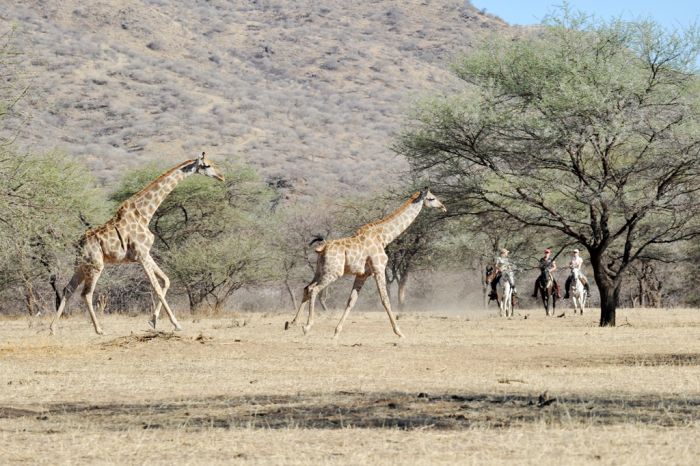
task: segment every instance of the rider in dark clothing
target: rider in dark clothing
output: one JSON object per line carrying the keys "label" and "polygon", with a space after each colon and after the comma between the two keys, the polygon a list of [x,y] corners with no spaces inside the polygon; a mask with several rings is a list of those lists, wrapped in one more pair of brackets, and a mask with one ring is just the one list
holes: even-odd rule
{"label": "rider in dark clothing", "polygon": [[[540,286],[544,287],[545,283],[545,273],[547,270],[550,274],[557,270],[556,264],[551,254],[551,249],[547,248],[544,252],[545,256],[541,258],[539,262],[539,266],[541,273],[535,283],[535,287],[532,296],[536,298],[537,296],[538,289]],[[559,286],[552,275],[555,292],[558,299],[561,299],[560,291]]]}

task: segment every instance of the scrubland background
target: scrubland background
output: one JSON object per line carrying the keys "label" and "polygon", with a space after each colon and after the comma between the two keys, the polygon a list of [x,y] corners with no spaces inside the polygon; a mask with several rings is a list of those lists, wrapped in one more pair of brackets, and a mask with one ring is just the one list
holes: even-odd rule
{"label": "scrubland background", "polygon": [[412,100],[424,93],[457,83],[447,68],[451,60],[488,32],[508,30],[507,24],[463,1],[327,1],[145,1],[50,2],[32,0],[25,2],[6,2],[0,16],[5,24],[13,22],[18,26],[17,41],[26,55],[32,91],[26,107],[32,118],[23,129],[22,141],[34,148],[64,150],[79,158],[108,185],[121,177],[124,172],[154,160],[176,163],[205,149],[214,160],[246,161],[268,178],[281,180],[296,192],[306,195],[345,193],[377,189],[378,185],[397,180],[406,163],[390,151],[391,140]]}

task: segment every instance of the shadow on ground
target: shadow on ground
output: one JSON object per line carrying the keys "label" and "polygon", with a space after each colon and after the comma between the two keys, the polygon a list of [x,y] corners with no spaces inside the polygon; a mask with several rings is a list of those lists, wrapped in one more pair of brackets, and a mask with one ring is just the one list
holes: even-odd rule
{"label": "shadow on ground", "polygon": [[322,429],[357,428],[379,428],[457,430],[473,428],[501,428],[539,423],[550,425],[609,425],[634,423],[661,426],[683,426],[697,422],[700,411],[700,398],[646,397],[625,396],[604,398],[591,397],[587,398],[557,397],[544,393],[537,396],[517,395],[452,394],[407,393],[403,392],[383,393],[336,392],[293,396],[218,397],[124,404],[57,403],[40,408],[0,406],[0,419],[22,419],[41,423],[47,432],[60,432],[66,425],[105,430],[156,429],[266,428],[271,429],[304,428]]}

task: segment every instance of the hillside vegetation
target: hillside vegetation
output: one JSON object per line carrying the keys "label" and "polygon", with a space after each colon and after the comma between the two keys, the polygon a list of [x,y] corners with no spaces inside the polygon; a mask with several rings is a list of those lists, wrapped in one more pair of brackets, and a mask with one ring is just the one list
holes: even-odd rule
{"label": "hillside vegetation", "polygon": [[302,195],[365,190],[398,178],[406,163],[388,148],[410,104],[421,94],[457,84],[447,69],[452,58],[489,31],[509,28],[500,19],[481,13],[467,1],[216,1],[114,0],[91,2],[30,0],[5,4],[0,14],[3,29],[16,25],[16,44],[24,56],[30,85],[19,142],[31,150],[58,149],[80,158],[106,184],[112,184],[125,171],[155,160],[170,164],[205,149],[216,159],[242,160],[251,164],[267,178]]}

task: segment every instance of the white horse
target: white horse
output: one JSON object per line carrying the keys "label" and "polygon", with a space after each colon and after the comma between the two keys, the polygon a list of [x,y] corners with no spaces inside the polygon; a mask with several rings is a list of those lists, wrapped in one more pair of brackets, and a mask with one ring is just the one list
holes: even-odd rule
{"label": "white horse", "polygon": [[513,317],[513,289],[515,286],[514,275],[513,271],[502,271],[500,278],[496,284],[497,302],[499,306],[499,314],[502,318],[505,313],[505,317]]}
{"label": "white horse", "polygon": [[571,294],[572,298],[572,302],[574,309],[574,316],[577,310],[579,310],[582,316],[585,307],[588,295],[587,291],[581,279],[581,273],[579,269],[572,269]]}

